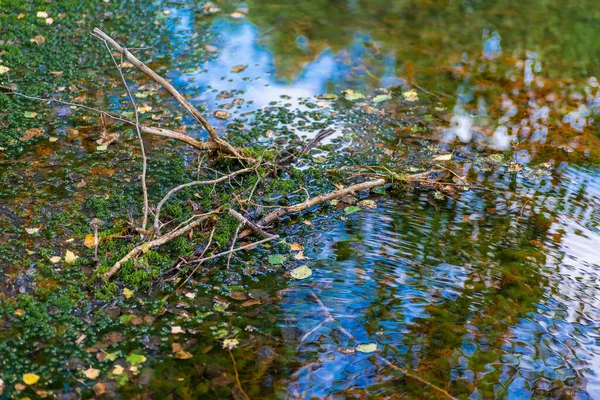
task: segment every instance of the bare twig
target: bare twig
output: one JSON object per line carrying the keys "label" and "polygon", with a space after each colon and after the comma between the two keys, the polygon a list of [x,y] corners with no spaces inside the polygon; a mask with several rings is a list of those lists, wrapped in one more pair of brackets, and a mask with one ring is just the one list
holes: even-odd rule
{"label": "bare twig", "polygon": [[216,184],[222,182],[235,176],[241,174],[254,170],[257,166],[247,168],[236,171],[232,173],[212,180],[202,181],[195,181],[180,185],[170,190],[163,198],[158,204],[156,208],[154,221],[153,228],[156,235],[160,234],[160,213],[162,208],[165,203],[172,195],[181,190],[188,187],[201,185],[205,185]]}
{"label": "bare twig", "polygon": [[[260,226],[266,226],[275,221],[280,219],[289,214],[302,211],[321,203],[359,191],[385,185],[389,181],[384,178],[374,180],[352,185],[346,188],[323,194],[292,206],[280,208],[268,214],[256,224]],[[240,239],[248,235],[252,232],[250,229],[245,229],[240,235]]]}
{"label": "bare twig", "polygon": [[243,389],[240,381],[239,374],[237,368],[236,362],[232,352],[229,348],[229,353],[231,357],[233,364],[236,380],[238,388],[246,400],[251,400]]}
{"label": "bare twig", "polygon": [[256,233],[257,233],[266,237],[272,237],[276,236],[264,231],[262,228],[252,222],[236,211],[230,208],[229,210],[228,208],[228,213],[242,223],[242,225],[246,226],[250,229]]}
{"label": "bare twig", "polygon": [[[236,241],[237,241],[240,229],[243,227],[244,223],[243,222],[239,224],[238,225],[233,236],[230,248],[230,250],[233,250],[235,246]],[[233,256],[233,252],[230,252],[227,259],[226,269],[229,269],[230,264],[232,256]]]}
{"label": "bare twig", "polygon": [[219,213],[220,208],[207,213],[200,215],[198,219],[187,225],[179,229],[170,232],[151,241],[140,244],[133,249],[125,256],[111,267],[103,276],[104,279],[109,279],[120,270],[121,266],[127,261],[151,249],[162,245],[176,238],[185,234],[203,222],[211,216]]}
{"label": "bare twig", "polygon": [[98,37],[120,53],[130,62],[141,71],[143,72],[169,92],[178,103],[200,122],[200,123],[206,130],[212,140],[220,146],[220,150],[241,159],[249,161],[254,161],[252,158],[246,155],[240,150],[230,144],[219,136],[214,128],[201,114],[198,110],[194,107],[165,79],[159,75],[133,55],[128,49],[120,45],[108,35],[98,28],[95,28],[92,33]]}
{"label": "bare twig", "polygon": [[210,256],[202,258],[195,260],[192,261],[192,263],[196,264],[215,259],[233,252],[235,252],[247,249],[252,248],[258,245],[272,240],[278,238],[277,236],[273,237],[272,237],[261,240],[250,244],[239,247],[235,249],[226,251]]}
{"label": "bare twig", "polygon": [[[134,111],[135,121],[135,126],[140,148],[142,159],[142,171],[141,180],[143,195],[143,200],[144,204],[143,209],[143,217],[141,227],[145,232],[147,226],[149,209],[148,194],[146,179],[147,167],[147,158],[142,135],[140,130],[139,115],[136,103],[122,71],[121,67],[114,57],[107,43],[104,41],[106,49],[118,71]],[[121,64],[122,66],[122,59]]]}

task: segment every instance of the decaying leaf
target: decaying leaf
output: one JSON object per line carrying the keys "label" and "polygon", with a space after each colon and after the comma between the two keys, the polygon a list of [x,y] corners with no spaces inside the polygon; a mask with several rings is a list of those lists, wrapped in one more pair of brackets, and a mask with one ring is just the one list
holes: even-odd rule
{"label": "decaying leaf", "polygon": [[97,379],[100,373],[100,370],[98,369],[90,368],[82,372],[88,379],[93,379],[91,380]]}
{"label": "decaying leaf", "polygon": [[32,234],[38,233],[37,232],[41,229],[39,228],[25,228],[26,232],[31,235]]}
{"label": "decaying leaf", "polygon": [[370,208],[373,209],[377,208],[377,205],[375,201],[368,199],[367,199],[360,201],[358,204],[362,207]]}
{"label": "decaying leaf", "polygon": [[92,388],[96,396],[100,396],[106,392],[106,386],[102,383],[100,382],[95,385]]}
{"label": "decaying leaf", "polygon": [[57,263],[61,261],[61,257],[59,256],[54,256],[49,259],[49,261],[52,263]]}
{"label": "decaying leaf", "polygon": [[10,68],[9,68],[5,66],[0,65],[0,75],[5,74],[9,71],[10,71]]}
{"label": "decaying leaf", "polygon": [[172,326],[171,329],[171,334],[182,334],[186,331],[179,326]]}
{"label": "decaying leaf", "polygon": [[31,41],[29,42],[34,43],[39,46],[45,43],[45,37],[41,35],[37,35],[33,38],[29,40]]}
{"label": "decaying leaf", "polygon": [[40,378],[41,377],[33,373],[25,373],[22,378],[24,383],[28,385],[33,385],[39,381]]}
{"label": "decaying leaf", "polygon": [[131,289],[125,288],[123,290],[123,296],[127,299],[131,298],[134,294],[134,293]]}
{"label": "decaying leaf", "polygon": [[124,368],[120,365],[115,365],[114,369],[112,370],[112,374],[116,375],[120,375],[124,372]]}
{"label": "decaying leaf", "polygon": [[95,240],[94,239],[94,235],[90,233],[91,234],[86,235],[83,245],[86,247],[91,248],[93,248]]}
{"label": "decaying leaf", "polygon": [[409,90],[411,91],[404,92],[403,95],[406,101],[411,102],[418,101],[418,95],[416,91],[414,90]]}
{"label": "decaying leaf", "polygon": [[26,130],[24,135],[18,139],[21,141],[26,141],[31,139],[35,137],[38,137],[44,135],[44,130],[41,128],[33,128]]}
{"label": "decaying leaf", "polygon": [[509,172],[518,172],[522,170],[522,165],[513,162],[509,167],[507,170]]}
{"label": "decaying leaf", "polygon": [[377,344],[375,343],[371,343],[367,344],[363,344],[359,345],[356,347],[356,351],[364,353],[371,353],[377,351]]}
{"label": "decaying leaf", "polygon": [[304,265],[294,269],[290,271],[290,276],[295,279],[300,280],[305,279],[311,276],[312,275],[312,271],[308,266]]}
{"label": "decaying leaf", "polygon": [[350,101],[356,101],[364,98],[365,97],[363,93],[352,91],[354,90],[345,90],[341,92],[343,93],[345,98]]}
{"label": "decaying leaf", "polygon": [[254,305],[258,305],[262,303],[259,300],[255,299],[250,299],[240,304],[244,307],[249,307]]}
{"label": "decaying leaf", "polygon": [[300,251],[304,249],[303,245],[299,243],[292,243],[294,244],[290,244],[290,249],[293,251]]}

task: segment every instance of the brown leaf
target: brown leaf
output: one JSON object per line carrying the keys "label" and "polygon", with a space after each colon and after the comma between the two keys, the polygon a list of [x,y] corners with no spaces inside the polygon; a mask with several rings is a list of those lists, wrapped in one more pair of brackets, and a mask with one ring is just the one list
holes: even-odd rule
{"label": "brown leaf", "polygon": [[32,139],[32,138],[41,136],[45,133],[43,129],[41,128],[33,128],[26,130],[24,135],[20,138],[20,141],[26,141]]}
{"label": "brown leaf", "polygon": [[248,307],[261,304],[261,303],[259,300],[255,299],[250,299],[241,304],[244,307]]}
{"label": "brown leaf", "polygon": [[106,386],[102,383],[98,382],[100,383],[98,383],[92,387],[94,392],[96,396],[100,396],[106,392]]}
{"label": "brown leaf", "polygon": [[245,65],[237,65],[233,67],[231,71],[233,73],[238,73],[243,71],[248,67]]}
{"label": "brown leaf", "polygon": [[175,353],[174,356],[175,359],[186,360],[194,357],[193,356],[191,353],[182,350]]}
{"label": "brown leaf", "polygon": [[214,114],[214,116],[220,119],[226,119],[230,117],[231,115],[231,114],[225,111],[216,111]]}
{"label": "brown leaf", "polygon": [[292,243],[294,244],[290,244],[290,249],[293,251],[300,251],[304,249],[303,245],[298,243]]}
{"label": "brown leaf", "polygon": [[40,35],[37,35],[33,38],[29,40],[31,41],[29,42],[34,43],[39,46],[45,43],[45,37]]}
{"label": "brown leaf", "polygon": [[182,350],[184,348],[178,343],[172,343],[172,352],[175,353],[176,353]]}
{"label": "brown leaf", "polygon": [[100,139],[96,140],[96,143],[101,146],[105,146],[109,145],[113,143],[119,138],[119,134],[117,133],[110,133],[112,134],[107,134],[102,136]]}
{"label": "brown leaf", "polygon": [[229,295],[229,297],[235,300],[241,301],[249,299],[248,298],[248,297],[244,292],[237,290],[232,290]]}

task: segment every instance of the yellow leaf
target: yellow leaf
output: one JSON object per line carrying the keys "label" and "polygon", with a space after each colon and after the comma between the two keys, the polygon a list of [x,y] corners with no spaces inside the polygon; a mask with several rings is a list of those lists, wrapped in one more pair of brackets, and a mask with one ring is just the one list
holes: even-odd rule
{"label": "yellow leaf", "polygon": [[69,264],[71,264],[75,262],[78,257],[78,256],[69,250],[66,250],[65,258],[65,262]]}
{"label": "yellow leaf", "polygon": [[124,288],[123,290],[123,294],[126,299],[128,299],[132,297],[134,293],[133,291],[127,288]]}
{"label": "yellow leaf", "polygon": [[448,153],[450,154],[441,155],[434,158],[433,161],[448,161],[452,159],[452,153]]}
{"label": "yellow leaf", "polygon": [[176,334],[185,333],[185,331],[179,326],[172,326],[171,328],[171,332],[172,334]]}
{"label": "yellow leaf", "polygon": [[413,102],[418,100],[418,95],[416,91],[412,90],[409,91],[405,92],[404,91],[403,95],[406,101]]}
{"label": "yellow leaf", "polygon": [[32,234],[36,233],[41,229],[37,228],[25,228],[26,232],[31,235]]}
{"label": "yellow leaf", "polygon": [[50,25],[53,24],[54,20],[51,18],[46,18],[45,20],[46,24]]}
{"label": "yellow leaf", "polygon": [[83,245],[89,248],[95,247],[94,246],[94,235],[90,233],[91,234],[86,235]]}
{"label": "yellow leaf", "polygon": [[290,249],[293,251],[300,251],[304,249],[303,245],[302,245],[298,243],[292,243],[294,244],[290,244]]}
{"label": "yellow leaf", "polygon": [[40,12],[37,12],[36,16],[39,18],[48,18],[48,13],[43,11],[38,11]]}
{"label": "yellow leaf", "polygon": [[40,377],[40,376],[37,375],[32,373],[28,373],[23,375],[23,382],[28,385],[33,385],[39,381]]}
{"label": "yellow leaf", "polygon": [[115,375],[120,375],[124,372],[124,368],[123,367],[119,365],[115,365],[115,366],[112,372]]}
{"label": "yellow leaf", "polygon": [[236,339],[225,339],[223,343],[223,348],[226,349],[230,350],[235,348],[239,343],[240,342]]}
{"label": "yellow leaf", "polygon": [[0,74],[4,74],[8,72],[9,70],[10,72],[10,68],[9,68],[5,66],[0,65]]}
{"label": "yellow leaf", "polygon": [[89,379],[95,379],[99,377],[100,371],[99,369],[90,368],[84,371],[83,370],[84,375]]}
{"label": "yellow leaf", "polygon": [[55,142],[59,140],[58,138],[54,137],[50,137],[49,140],[51,142]]}
{"label": "yellow leaf", "polygon": [[192,354],[186,351],[185,351],[182,350],[175,353],[174,356],[175,359],[186,360],[192,358],[193,356]]}

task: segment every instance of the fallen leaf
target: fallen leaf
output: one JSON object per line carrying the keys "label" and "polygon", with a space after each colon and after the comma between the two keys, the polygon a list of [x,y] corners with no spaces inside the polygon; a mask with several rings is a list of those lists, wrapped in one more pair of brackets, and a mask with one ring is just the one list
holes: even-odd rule
{"label": "fallen leaf", "polygon": [[62,76],[64,72],[62,71],[51,71],[50,74],[54,76],[58,77]]}
{"label": "fallen leaf", "polygon": [[191,353],[182,350],[175,353],[174,356],[175,359],[185,360],[193,358],[193,356]]}
{"label": "fallen leaf", "polygon": [[219,50],[218,47],[210,45],[206,45],[205,47],[205,51],[206,50],[209,52],[213,53],[218,51]]}
{"label": "fallen leaf", "polygon": [[139,114],[145,114],[147,112],[153,111],[151,106],[142,106],[137,108]]}
{"label": "fallen leaf", "polygon": [[406,101],[411,102],[417,101],[418,99],[418,95],[416,91],[412,90],[406,92],[404,92],[403,95]]}
{"label": "fallen leaf", "polygon": [[358,352],[367,353],[371,353],[377,351],[377,344],[375,343],[372,343],[368,344],[362,344],[357,346],[356,349]]}
{"label": "fallen leaf", "polygon": [[32,234],[36,233],[41,229],[39,228],[25,228],[26,232],[31,235]]}
{"label": "fallen leaf", "polygon": [[448,154],[440,155],[434,158],[433,161],[448,161],[452,159],[452,153],[450,153]]}
{"label": "fallen leaf", "polygon": [[79,257],[69,250],[66,250],[65,258],[65,262],[69,264],[71,264],[75,262]]}
{"label": "fallen leaf", "polygon": [[22,391],[26,389],[26,386],[20,383],[18,383],[14,385],[15,389],[19,391]]}
{"label": "fallen leaf", "polygon": [[17,309],[16,311],[15,309],[15,313],[17,316],[21,316],[25,314],[26,313],[25,310],[21,309]]}
{"label": "fallen leaf", "polygon": [[294,259],[299,260],[303,260],[309,258],[304,255],[303,251],[300,251],[294,255]]}
{"label": "fallen leaf", "polygon": [[33,38],[29,40],[31,41],[29,42],[34,43],[39,46],[45,43],[45,37],[41,35],[37,35]]}
{"label": "fallen leaf", "polygon": [[171,326],[171,334],[182,334],[186,331],[179,326]]}
{"label": "fallen leaf", "polygon": [[237,12],[232,13],[230,16],[230,17],[238,19],[240,18],[244,18],[245,16],[245,14],[235,11]]}
{"label": "fallen leaf", "polygon": [[36,117],[37,115],[37,113],[35,112],[25,111],[23,114],[25,118],[29,118],[32,119]]}
{"label": "fallen leaf", "polygon": [[6,72],[10,71],[10,68],[9,68],[5,66],[0,65],[0,75],[3,74],[8,73]]}
{"label": "fallen leaf", "polygon": [[100,370],[98,369],[90,368],[84,371],[83,370],[84,375],[89,379],[97,379],[100,373]]}
{"label": "fallen leaf", "polygon": [[273,265],[280,265],[284,263],[286,259],[286,257],[282,255],[278,254],[274,255],[270,255],[268,259],[269,263]]}
{"label": "fallen leaf", "polygon": [[245,65],[237,65],[233,67],[231,71],[233,73],[238,73],[243,71],[248,67]]}
{"label": "fallen leaf", "polygon": [[36,15],[39,18],[48,18],[48,13],[43,11],[38,11]]}
{"label": "fallen leaf", "polygon": [[290,244],[290,249],[293,251],[300,251],[304,249],[303,245],[299,243],[292,243],[294,244]]}
{"label": "fallen leaf", "polygon": [[391,96],[387,94],[380,94],[372,98],[372,100],[373,102],[378,103],[386,101],[392,98],[391,97]]}
{"label": "fallen leaf", "polygon": [[59,139],[56,137],[51,137],[50,136],[49,141],[53,143],[58,141]]}
{"label": "fallen leaf", "polygon": [[522,170],[522,165],[512,162],[507,171],[510,172],[518,172]]}
{"label": "fallen leaf", "polygon": [[124,288],[123,291],[123,296],[127,299],[131,298],[134,294],[134,291],[130,290],[132,289]]}
{"label": "fallen leaf", "polygon": [[239,343],[239,341],[238,340],[234,338],[235,339],[225,339],[223,343],[223,348],[229,350],[234,349]]}
{"label": "fallen leaf", "polygon": [[92,388],[96,396],[100,396],[106,392],[106,386],[102,383],[100,382],[95,385]]}
{"label": "fallen leaf", "polygon": [[220,119],[226,119],[230,117],[231,115],[231,114],[225,111],[216,111],[214,114],[214,116]]}
{"label": "fallen leaf", "polygon": [[22,141],[26,141],[31,139],[35,137],[38,137],[44,135],[44,130],[41,128],[33,128],[26,130],[24,135],[18,140]]}
{"label": "fallen leaf", "polygon": [[134,65],[128,62],[122,62],[120,65],[121,68],[130,68],[134,67]]}
{"label": "fallen leaf", "polygon": [[185,294],[185,297],[191,299],[195,299],[196,295],[195,293],[189,292]]}
{"label": "fallen leaf", "polygon": [[22,19],[26,16],[25,15],[24,13],[20,13],[17,18],[18,19]]}
{"label": "fallen leaf", "polygon": [[351,214],[361,210],[362,209],[358,206],[348,206],[344,208],[344,212],[347,214]]}
{"label": "fallen leaf", "polygon": [[262,303],[259,300],[255,299],[250,299],[240,304],[244,307],[249,307],[254,305],[258,305]]}
{"label": "fallen leaf", "polygon": [[86,247],[91,248],[95,247],[94,246],[94,234],[90,234],[92,233],[86,235],[83,245]]}
{"label": "fallen leaf", "polygon": [[290,276],[295,279],[300,280],[305,279],[311,276],[312,275],[312,271],[308,266],[304,265],[294,269],[290,271]]}
{"label": "fallen leaf", "polygon": [[373,209],[377,208],[377,206],[376,202],[372,200],[366,199],[367,200],[363,200],[358,203],[360,206]]}
{"label": "fallen leaf", "polygon": [[53,24],[54,20],[51,18],[46,18],[45,21],[45,23],[49,25]]}
{"label": "fallen leaf", "polygon": [[28,373],[23,375],[23,382],[28,385],[33,385],[39,381],[40,377],[40,376],[37,375],[32,373]]}
{"label": "fallen leaf", "polygon": [[49,261],[52,263],[57,263],[61,261],[61,257],[59,256],[54,256],[49,259]]}
{"label": "fallen leaf", "polygon": [[115,375],[120,375],[124,372],[124,368],[123,367],[119,365],[115,365],[115,366],[112,372]]}
{"label": "fallen leaf", "polygon": [[126,361],[132,365],[135,366],[140,364],[146,361],[146,357],[142,355],[134,353],[133,353],[126,357]]}
{"label": "fallen leaf", "polygon": [[350,101],[354,101],[362,99],[365,97],[363,93],[352,91],[354,90],[345,90],[341,92],[343,93],[345,98]]}

